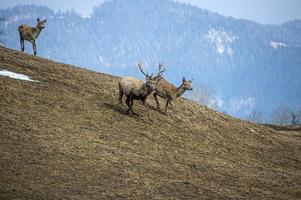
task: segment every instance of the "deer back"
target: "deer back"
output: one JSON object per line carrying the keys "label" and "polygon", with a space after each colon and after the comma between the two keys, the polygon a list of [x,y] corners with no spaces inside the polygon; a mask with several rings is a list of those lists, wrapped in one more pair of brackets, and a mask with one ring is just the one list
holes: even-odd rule
{"label": "deer back", "polygon": [[36,27],[31,27],[25,24],[21,24],[18,28],[18,30],[22,39],[29,40],[29,41],[33,39],[33,40],[37,38],[41,32],[45,27],[45,23],[47,22],[47,19],[41,21],[38,17]]}
{"label": "deer back", "polygon": [[36,28],[34,28],[24,24],[20,25],[18,29],[21,37],[24,39],[28,40],[35,39],[36,39],[36,36],[33,34],[36,32]]}
{"label": "deer back", "polygon": [[142,89],[144,82],[135,78],[131,77],[124,77],[119,83],[120,87],[122,88],[123,92],[125,95],[129,95],[131,93],[137,94],[138,96],[138,92]]}
{"label": "deer back", "polygon": [[156,88],[156,92],[159,96],[167,98],[168,96],[172,96],[172,94],[176,92],[177,88],[172,84],[167,81],[163,78],[161,78],[158,82]]}

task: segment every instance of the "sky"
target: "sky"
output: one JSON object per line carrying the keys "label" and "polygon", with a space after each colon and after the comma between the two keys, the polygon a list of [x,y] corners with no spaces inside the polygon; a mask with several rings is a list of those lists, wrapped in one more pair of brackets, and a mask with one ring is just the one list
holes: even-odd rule
{"label": "sky", "polygon": [[[182,2],[194,5],[215,12],[228,16],[231,16],[235,18],[240,18],[255,21],[259,23],[266,24],[279,24],[296,19],[301,19],[301,0],[176,0],[174,1]],[[19,4],[31,4],[46,5],[55,10],[55,11],[62,10],[73,9],[82,15],[85,16],[92,12],[94,6],[100,5],[104,0],[37,0],[1,0],[0,8],[5,8],[12,7]]]}

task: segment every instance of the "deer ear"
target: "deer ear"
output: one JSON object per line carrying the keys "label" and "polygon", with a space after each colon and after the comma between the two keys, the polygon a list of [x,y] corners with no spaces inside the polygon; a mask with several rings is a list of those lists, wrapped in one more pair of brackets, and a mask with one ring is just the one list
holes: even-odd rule
{"label": "deer ear", "polygon": [[37,22],[41,21],[40,20],[40,18],[37,18]]}
{"label": "deer ear", "polygon": [[188,82],[192,83],[194,79],[192,79]]}
{"label": "deer ear", "polygon": [[47,21],[47,19],[43,20],[43,23],[46,23]]}
{"label": "deer ear", "polygon": [[185,77],[183,77],[182,81],[184,81],[182,82],[186,81]]}

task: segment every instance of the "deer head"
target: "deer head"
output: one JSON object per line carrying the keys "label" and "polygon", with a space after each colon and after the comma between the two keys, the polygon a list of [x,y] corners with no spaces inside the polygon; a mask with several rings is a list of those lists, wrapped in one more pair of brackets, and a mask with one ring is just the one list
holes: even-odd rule
{"label": "deer head", "polygon": [[186,90],[193,90],[192,86],[191,88],[191,84],[193,80],[194,79],[190,80],[186,80],[184,76],[182,82],[183,89],[184,88]]}
{"label": "deer head", "polygon": [[39,17],[37,20],[37,23],[36,28],[39,28],[40,30],[45,28],[45,24],[47,21],[47,19],[41,21]]}
{"label": "deer head", "polygon": [[145,83],[147,87],[153,90],[154,90],[158,82],[162,76],[162,75],[165,70],[166,69],[162,69],[163,64],[160,63],[159,66],[159,70],[156,76],[153,76],[153,74],[149,75],[149,74],[144,72],[142,68],[143,66],[143,64],[142,63],[138,63],[139,68],[142,74],[145,75],[146,79],[146,83]]}

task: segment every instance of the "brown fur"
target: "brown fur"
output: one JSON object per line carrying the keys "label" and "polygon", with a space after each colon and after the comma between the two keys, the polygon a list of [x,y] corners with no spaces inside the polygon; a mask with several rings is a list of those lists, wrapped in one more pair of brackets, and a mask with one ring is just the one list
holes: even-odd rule
{"label": "brown fur", "polygon": [[45,27],[45,22],[46,24],[47,19],[46,19],[42,21],[41,22],[39,18],[37,20],[37,24],[35,28],[33,27],[27,26],[29,25],[22,24],[18,27],[19,35],[20,35],[20,39],[21,51],[24,52],[24,40],[26,40],[32,43],[34,54],[35,56],[37,52],[36,47],[36,40],[41,32]]}
{"label": "brown fur", "polygon": [[160,105],[158,101],[157,96],[159,96],[162,98],[166,99],[166,101],[165,112],[167,113],[168,104],[171,104],[172,106],[172,101],[173,101],[178,97],[182,96],[185,91],[188,90],[192,90],[191,84],[192,80],[187,81],[184,77],[182,83],[179,87],[177,87],[167,81],[163,78],[162,78],[157,82],[155,93],[153,94],[155,101],[156,101],[158,110],[160,110]]}

